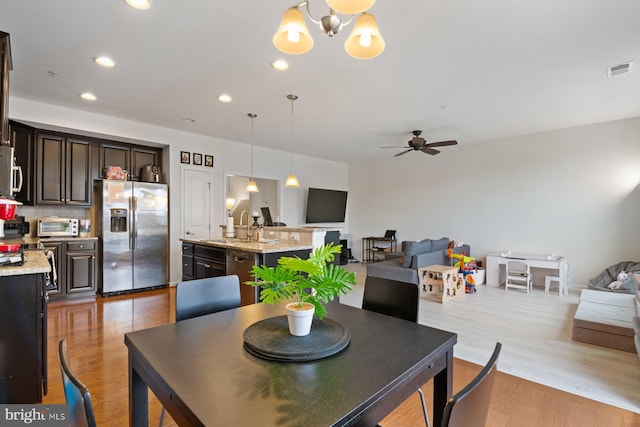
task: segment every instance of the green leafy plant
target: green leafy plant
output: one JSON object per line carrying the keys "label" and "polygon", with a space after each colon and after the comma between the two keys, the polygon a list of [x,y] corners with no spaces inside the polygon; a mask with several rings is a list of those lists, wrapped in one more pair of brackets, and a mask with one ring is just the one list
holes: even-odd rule
{"label": "green leafy plant", "polygon": [[336,254],[341,252],[341,246],[330,243],[313,250],[308,259],[302,259],[298,257],[280,257],[277,267],[268,267],[263,265],[253,266],[253,275],[255,281],[244,282],[248,285],[261,287],[260,300],[271,305],[283,301],[290,301],[296,303],[301,309],[306,302],[312,304],[315,308],[315,315],[321,319],[327,313],[324,304],[333,299],[341,293],[346,294],[355,284],[355,274],[347,271],[342,267],[327,263],[332,262]]}

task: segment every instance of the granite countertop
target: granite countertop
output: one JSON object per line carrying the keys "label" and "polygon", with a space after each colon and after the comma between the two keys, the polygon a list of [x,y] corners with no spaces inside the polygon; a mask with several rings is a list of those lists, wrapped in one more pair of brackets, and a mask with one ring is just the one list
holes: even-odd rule
{"label": "granite countertop", "polygon": [[48,259],[42,250],[28,250],[24,252],[24,263],[20,266],[0,266],[0,276],[8,276],[44,273],[49,272],[51,269]]}
{"label": "granite countertop", "polygon": [[284,243],[276,242],[261,242],[253,240],[249,241],[241,239],[230,239],[218,238],[220,239],[204,240],[197,240],[181,239],[183,242],[215,247],[243,250],[245,251],[257,253],[274,253],[301,250],[312,249],[312,245],[298,244],[288,242]]}

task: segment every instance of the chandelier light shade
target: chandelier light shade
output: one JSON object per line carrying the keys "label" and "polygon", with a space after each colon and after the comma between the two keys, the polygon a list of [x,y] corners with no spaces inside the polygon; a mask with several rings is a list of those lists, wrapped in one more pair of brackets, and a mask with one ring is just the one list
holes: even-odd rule
{"label": "chandelier light shade", "polygon": [[298,99],[298,95],[290,94],[286,96],[291,102],[291,163],[291,167],[290,172],[285,183],[285,187],[292,188],[296,188],[300,186],[299,182],[296,176],[293,172],[293,156],[294,134],[294,101]]}
{"label": "chandelier light shade", "polygon": [[374,16],[367,13],[362,13],[358,18],[350,35],[345,44],[345,49],[350,56],[360,59],[368,59],[373,58],[379,55],[384,51],[385,43],[381,36]]}
{"label": "chandelier light shade", "polygon": [[259,190],[253,176],[254,149],[254,120],[258,115],[253,113],[248,113],[247,116],[251,118],[251,176],[246,188],[246,191],[252,193],[259,192]]}
{"label": "chandelier light shade", "polygon": [[226,198],[225,202],[225,206],[228,211],[229,211],[229,216],[231,213],[230,211],[235,207],[236,201],[234,198],[228,197],[230,198]]}
{"label": "chandelier light shade", "polygon": [[329,7],[341,13],[351,15],[362,13],[372,7],[376,0],[325,0]]}
{"label": "chandelier light shade", "polygon": [[276,48],[285,53],[292,54],[303,54],[307,52],[312,48],[314,43],[306,25],[303,14],[297,7],[291,7],[285,12],[280,25],[276,33],[273,38],[273,42]]}
{"label": "chandelier light shade", "polygon": [[[307,28],[302,8],[306,8],[306,14],[311,21],[319,26],[327,36],[332,37],[340,32],[343,27],[349,25],[353,20],[355,16],[361,13],[356,22],[353,32],[345,44],[345,48],[352,57],[363,59],[373,58],[384,51],[384,43],[373,15],[364,12],[374,4],[376,0],[325,0],[330,7],[329,14],[318,19],[311,14],[309,0],[305,0],[286,10],[276,33],[273,38],[273,42],[276,48],[287,54],[303,54],[309,51],[313,46],[314,42]],[[347,15],[344,19],[339,13]]]}

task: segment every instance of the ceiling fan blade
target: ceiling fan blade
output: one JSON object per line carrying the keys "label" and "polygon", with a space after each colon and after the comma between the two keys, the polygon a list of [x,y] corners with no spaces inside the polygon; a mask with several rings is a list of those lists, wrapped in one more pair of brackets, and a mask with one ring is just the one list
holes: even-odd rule
{"label": "ceiling fan blade", "polygon": [[453,140],[446,140],[448,141],[443,141],[430,143],[426,144],[426,147],[437,147],[448,146],[457,145],[457,141]]}
{"label": "ceiling fan blade", "polygon": [[407,148],[411,148],[407,146],[382,146],[378,148],[392,148],[396,149]]}
{"label": "ceiling fan blade", "polygon": [[440,151],[426,146],[422,148],[421,151],[427,154],[434,155],[439,154],[440,152]]}
{"label": "ceiling fan blade", "polygon": [[395,155],[393,156],[395,157],[405,154],[411,151],[415,151],[412,148],[407,150],[406,150]]}

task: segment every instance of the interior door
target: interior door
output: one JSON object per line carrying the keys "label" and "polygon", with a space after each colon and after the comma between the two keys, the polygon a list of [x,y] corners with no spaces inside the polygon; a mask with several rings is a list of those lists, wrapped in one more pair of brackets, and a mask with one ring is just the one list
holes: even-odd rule
{"label": "interior door", "polygon": [[206,240],[210,238],[211,210],[211,201],[212,181],[210,172],[202,170],[183,169],[182,190],[182,205],[183,209],[182,216],[183,220],[182,229],[182,236],[187,239],[194,240]]}

